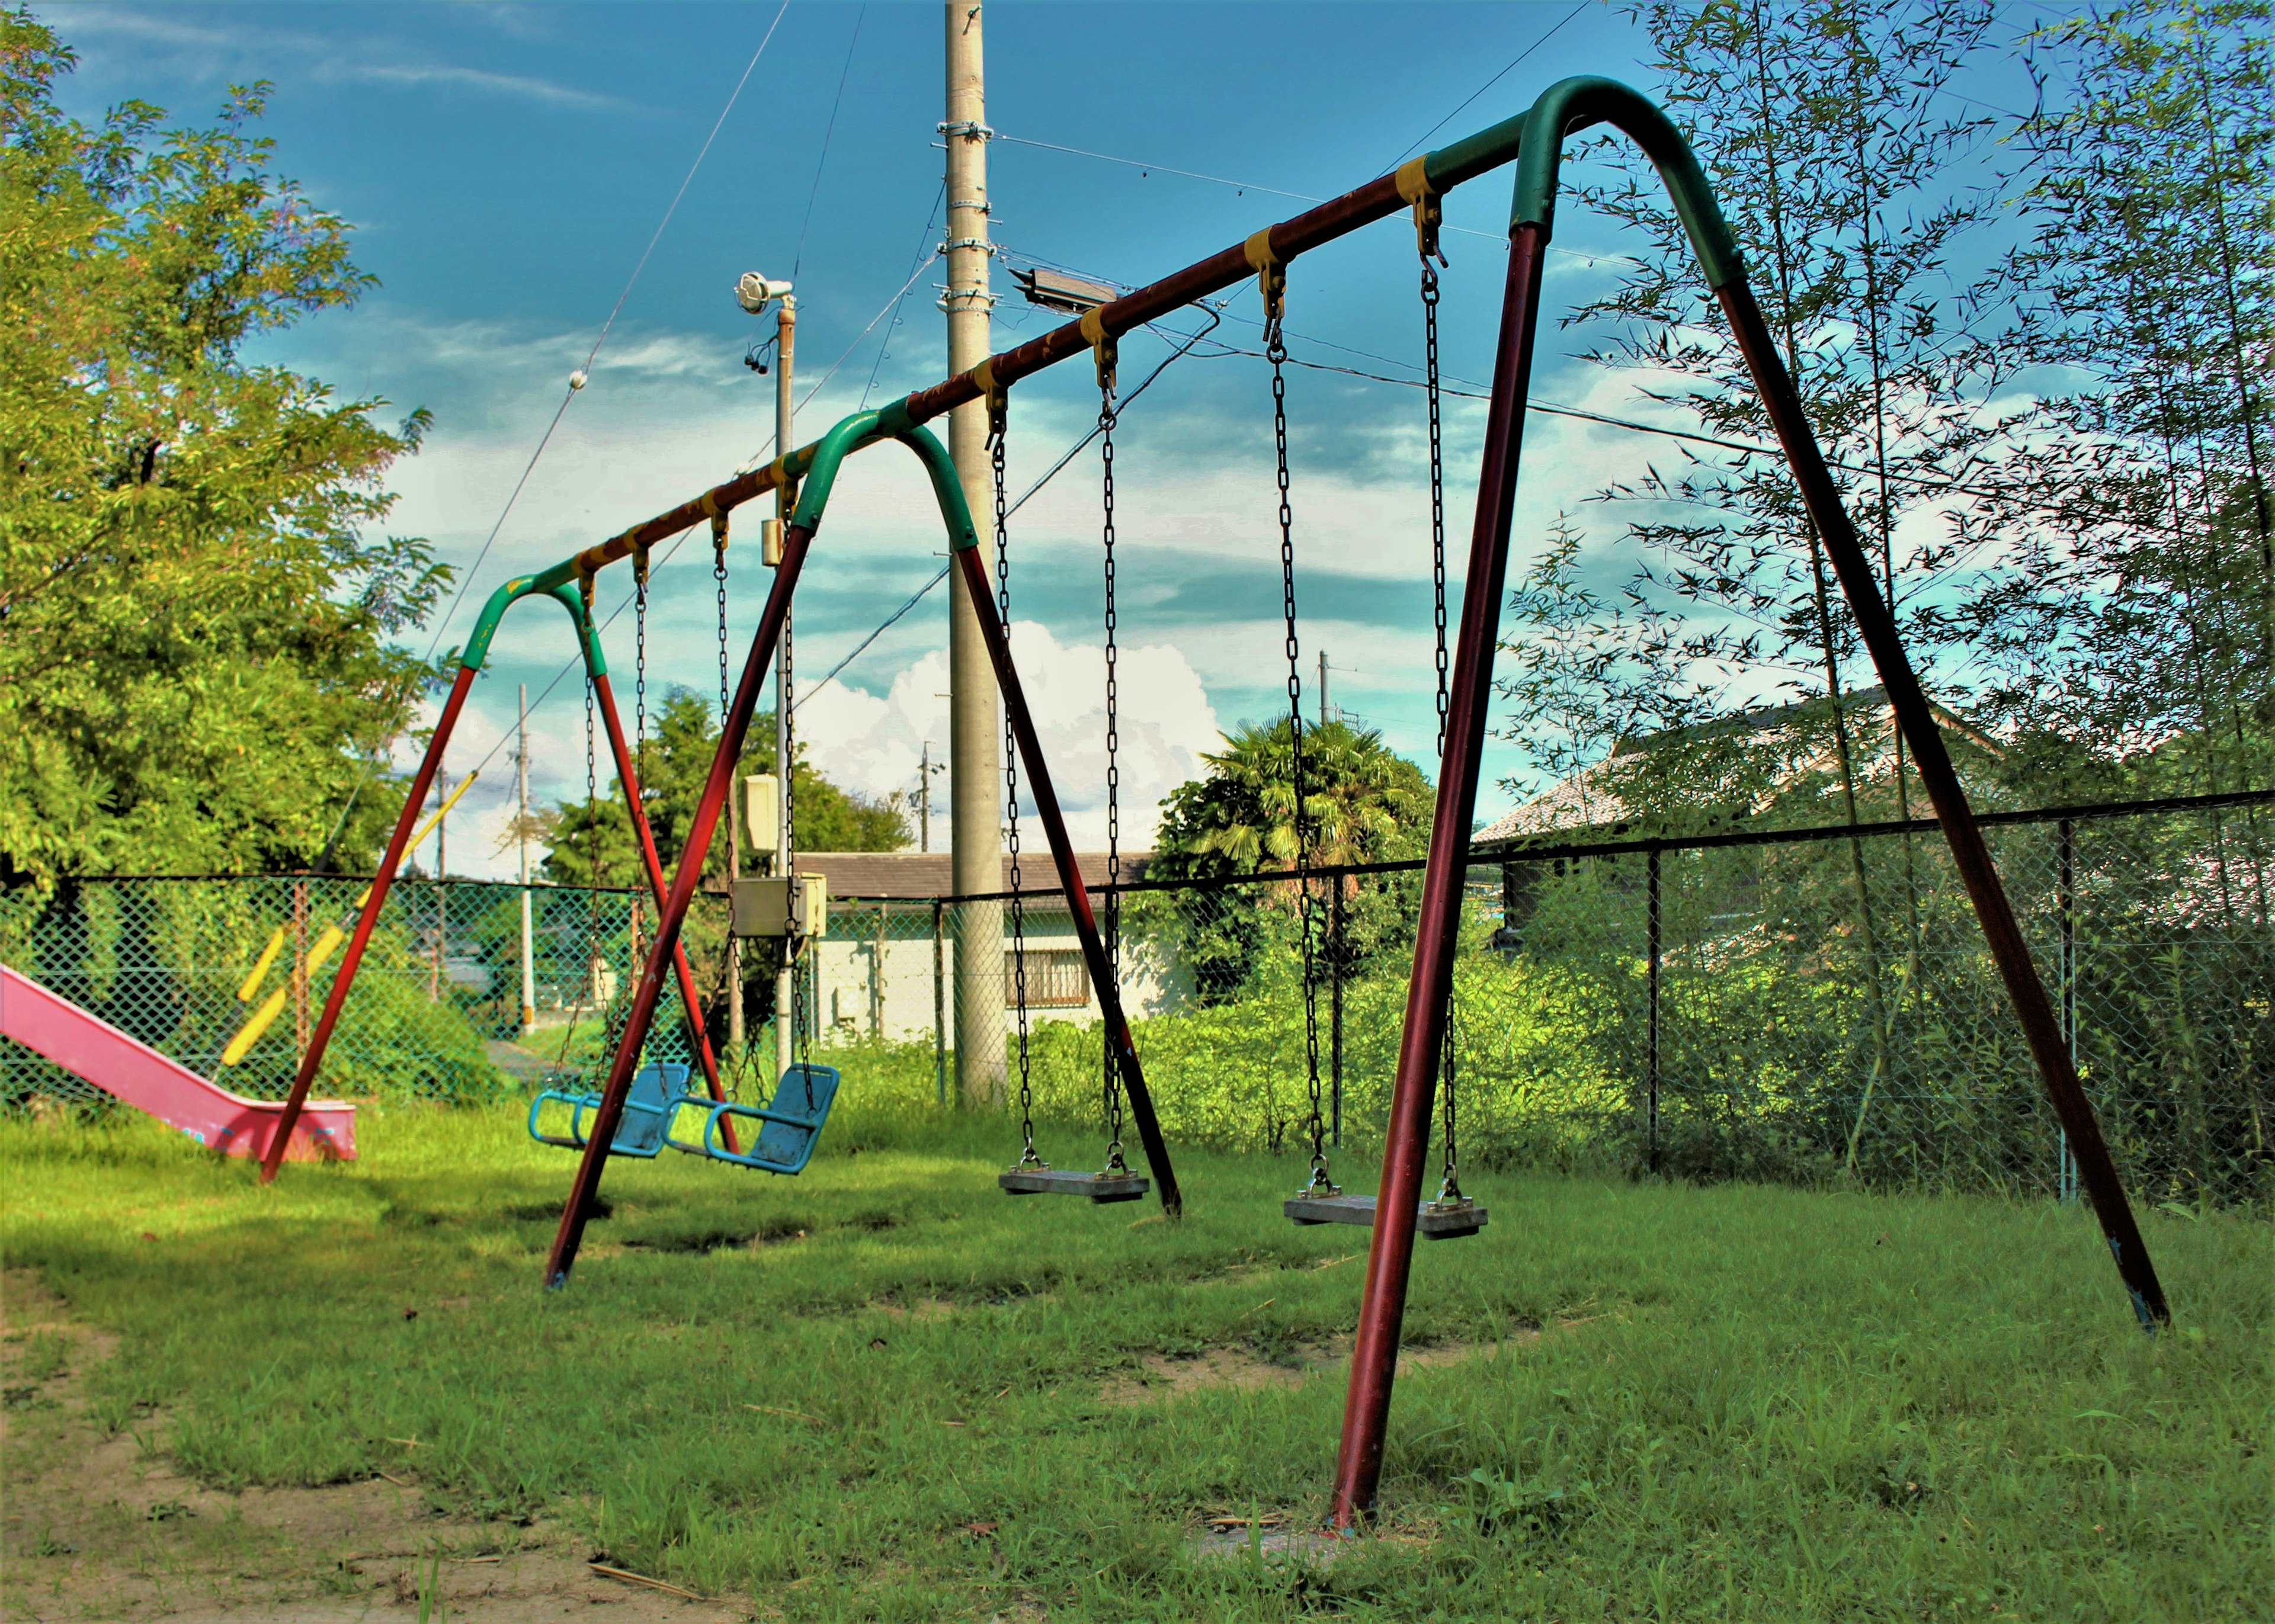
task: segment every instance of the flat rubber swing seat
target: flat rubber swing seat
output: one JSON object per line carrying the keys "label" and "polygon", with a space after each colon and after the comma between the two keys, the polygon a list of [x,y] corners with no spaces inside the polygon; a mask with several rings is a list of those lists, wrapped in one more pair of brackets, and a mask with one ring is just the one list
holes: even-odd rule
{"label": "flat rubber swing seat", "polygon": [[1012,1168],[999,1175],[999,1187],[1013,1195],[1059,1194],[1085,1196],[1094,1203],[1106,1204],[1144,1199],[1151,1189],[1150,1178],[1136,1175],[1057,1170],[1032,1165]]}
{"label": "flat rubber swing seat", "polygon": [[[1283,1213],[1298,1225],[1340,1223],[1372,1227],[1376,1219],[1377,1198],[1374,1195],[1341,1194],[1331,1196],[1298,1195],[1283,1201]],[[1417,1232],[1425,1239],[1455,1238],[1474,1235],[1488,1222],[1487,1208],[1465,1198],[1457,1202],[1425,1202],[1418,1205]]]}

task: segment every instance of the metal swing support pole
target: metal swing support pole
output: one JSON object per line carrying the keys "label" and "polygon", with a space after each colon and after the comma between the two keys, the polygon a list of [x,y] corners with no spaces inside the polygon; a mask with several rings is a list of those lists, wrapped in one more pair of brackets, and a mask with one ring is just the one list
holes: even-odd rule
{"label": "metal swing support pole", "polygon": [[1753,379],[1913,754],[2051,1098],[2067,1133],[2122,1280],[2143,1326],[2151,1330],[2169,1314],[2121,1184],[1931,711],[1810,428],[1799,395],[1744,279],[1742,261],[1692,153],[1666,116],[1639,94],[1610,79],[1576,77],[1549,87],[1523,118],[1511,223],[1511,250],[1447,723],[1447,752],[1440,782],[1333,1500],[1333,1526],[1355,1531],[1376,1502],[1427,1143],[1435,1059],[1443,1039],[1460,922],[1461,884],[1478,784],[1543,273],[1564,138],[1599,123],[1611,124],[1641,146],[1667,189]]}
{"label": "metal swing support pole", "polygon": [[386,899],[477,672],[477,667],[462,665],[453,682],[410,788],[278,1118],[259,1176],[263,1185],[274,1182]]}
{"label": "metal swing support pole", "polygon": [[[935,436],[911,421],[903,404],[858,413],[835,426],[816,446],[797,455],[793,477],[802,480],[794,517],[784,531],[782,558],[733,699],[642,971],[547,1266],[548,1287],[563,1287],[574,1265],[639,1054],[660,999],[662,963],[676,945],[712,837],[715,833],[748,730],[805,557],[845,456],[879,440],[897,437],[918,455],[931,480],[952,548],[985,586],[985,567],[953,463]],[[1054,800],[1047,820],[1094,976],[1105,959]],[[1131,1054],[1132,1104],[1150,1155],[1161,1142]],[[1165,1205],[1175,1210],[1175,1185],[1164,1150],[1153,1170],[1162,1184]],[[1016,708],[1031,766],[1039,755],[1022,700]],[[990,607],[982,626],[1000,651],[1001,629],[992,617],[992,593],[975,594]],[[1017,680],[1003,653],[996,653],[998,676],[1008,675],[1007,702]],[[1116,1001],[1108,1016],[1127,1040]],[[1047,796],[1047,781],[1038,777],[1041,796]]]}
{"label": "metal swing support pole", "polygon": [[[597,634],[570,574],[556,570],[508,581],[490,595],[461,654],[460,666],[413,780],[354,931],[281,1112],[274,1148],[286,1144],[302,1110],[362,961],[370,937],[472,686],[505,612],[525,596],[550,596],[569,613],[589,679],[593,681],[654,893],[661,907],[664,895],[660,864],[639,797],[637,775],[624,741]],[[692,975],[683,951],[675,961],[682,993],[712,1098],[724,1099]],[[278,1157],[272,1155],[263,1160],[261,1182],[270,1182],[277,1173]]]}
{"label": "metal swing support pole", "polygon": [[[944,513],[964,510],[939,444],[916,427],[1260,273],[1272,276],[1302,253],[1436,197],[1515,159],[1519,168],[1509,272],[1452,706],[1460,707],[1441,782],[1386,1162],[1419,1169],[1458,924],[1460,846],[1473,812],[1499,596],[1504,584],[1531,335],[1564,137],[1606,121],[1637,140],[1659,171],[1748,364],[1912,752],[2137,1314],[2151,1327],[2168,1311],[2101,1132],[1922,691],[1761,313],[1745,286],[1742,262],[1694,157],[1667,119],[1643,96],[1613,80],[1583,76],[1553,85],[1530,110],[1382,176],[881,409],[841,424],[824,439],[706,490],[513,586],[548,591],[811,474],[825,485],[845,453],[888,436],[904,440],[926,456]],[[1352,1527],[1375,1496],[1420,1181],[1385,1176],[1334,1499],[1337,1526]],[[808,490],[798,503],[803,528],[785,527],[785,565],[794,577],[820,512]],[[683,857],[657,948],[674,942],[696,872]],[[790,579],[779,577],[755,647],[771,652]],[[582,1209],[574,1199],[554,1260],[556,1283],[565,1274]],[[1078,874],[1054,840],[1077,922],[1091,920]],[[616,1114],[630,1073],[621,1047],[609,1084]],[[722,801],[732,757],[722,755],[705,793]],[[633,1043],[654,1012],[654,974],[643,977],[646,1012],[626,1032]],[[382,869],[390,880],[412,824],[405,815]],[[603,1152],[589,1151],[578,1187],[589,1197]],[[462,671],[437,734],[454,721],[471,670]],[[438,751],[431,745],[411,800],[423,797]],[[744,703],[753,701],[760,669],[746,668]],[[707,843],[719,809],[694,833]],[[958,546],[961,569],[985,573]],[[593,1144],[606,1146],[615,1114]],[[305,1062],[296,1099],[314,1072]]]}
{"label": "metal swing support pole", "polygon": [[1045,832],[1074,923],[1129,1102],[1166,1216],[1182,1217],[1182,1195],[1144,1075],[1120,993],[1054,790],[988,580],[985,561],[967,525],[964,540],[957,542],[955,560],[966,582],[1027,778],[1026,787]]}

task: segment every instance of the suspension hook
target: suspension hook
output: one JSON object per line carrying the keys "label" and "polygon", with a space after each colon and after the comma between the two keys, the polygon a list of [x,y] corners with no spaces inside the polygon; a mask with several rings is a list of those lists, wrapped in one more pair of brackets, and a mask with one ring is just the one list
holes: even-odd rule
{"label": "suspension hook", "polygon": [[1118,350],[1116,338],[1105,326],[1102,306],[1092,306],[1081,317],[1080,331],[1090,343],[1093,354],[1100,393],[1110,394],[1115,387]]}
{"label": "suspension hook", "polygon": [[1425,170],[1426,155],[1414,158],[1400,167],[1394,178],[1400,197],[1412,205],[1419,255],[1425,260],[1434,259],[1441,267],[1449,263],[1441,249],[1442,201],[1440,193],[1432,188]]}

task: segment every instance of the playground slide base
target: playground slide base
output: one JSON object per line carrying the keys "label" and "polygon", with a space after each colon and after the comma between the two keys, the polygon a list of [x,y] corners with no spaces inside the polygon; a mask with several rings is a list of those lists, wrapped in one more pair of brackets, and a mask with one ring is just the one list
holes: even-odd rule
{"label": "playground slide base", "polygon": [[[0,1035],[17,1041],[115,1098],[163,1122],[200,1143],[231,1156],[265,1157],[281,1115],[282,1104],[241,1097],[217,1085],[21,974],[0,964]],[[342,1101],[307,1101],[286,1147],[286,1160],[354,1159],[354,1107]]]}

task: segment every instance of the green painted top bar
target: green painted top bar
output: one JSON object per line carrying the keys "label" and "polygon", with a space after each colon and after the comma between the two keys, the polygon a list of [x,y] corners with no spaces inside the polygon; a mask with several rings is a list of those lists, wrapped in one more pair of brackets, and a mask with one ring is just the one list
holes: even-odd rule
{"label": "green painted top bar", "polygon": [[461,667],[479,671],[486,662],[491,643],[507,609],[525,596],[547,595],[562,603],[571,617],[590,676],[605,676],[607,668],[601,642],[583,603],[580,591],[572,585],[543,585],[543,576],[528,576],[513,578],[497,588],[487,600],[460,655]]}
{"label": "green painted top bar", "polygon": [[1510,228],[1531,223],[1551,230],[1565,138],[1598,123],[1609,123],[1634,140],[1655,166],[1698,257],[1711,290],[1718,291],[1743,280],[1743,261],[1689,144],[1656,105],[1628,86],[1606,78],[1583,76],[1565,79],[1546,89],[1523,119]]}
{"label": "green painted top bar", "polygon": [[[1564,139],[1597,124],[1608,123],[1634,139],[1655,165],[1697,254],[1710,287],[1717,291],[1743,281],[1743,262],[1701,170],[1678,130],[1647,97],[1614,79],[1583,75],[1550,86],[1527,112],[1424,156],[1421,166],[1432,191],[1442,193],[1513,160],[1518,164],[1511,229],[1530,223],[1550,233]],[[919,425],[982,396],[976,368],[835,426],[822,440],[797,449],[508,587],[497,608],[530,592],[553,592],[637,550],[668,539],[777,487],[824,482],[819,492],[800,491],[793,522],[818,519],[842,457],[881,439],[909,437]],[[1253,274],[1242,248],[1234,246],[1099,308],[1107,331],[1123,333],[1204,296],[1244,282]],[[1269,242],[1285,260],[1404,208],[1394,175],[1383,177],[1269,229]],[[990,359],[985,366],[1001,388],[1090,350],[1079,322],[1071,322]],[[488,608],[480,644],[485,649],[496,623]],[[959,485],[953,507],[942,506],[951,516],[964,506]],[[930,470],[931,454],[917,447]]]}

